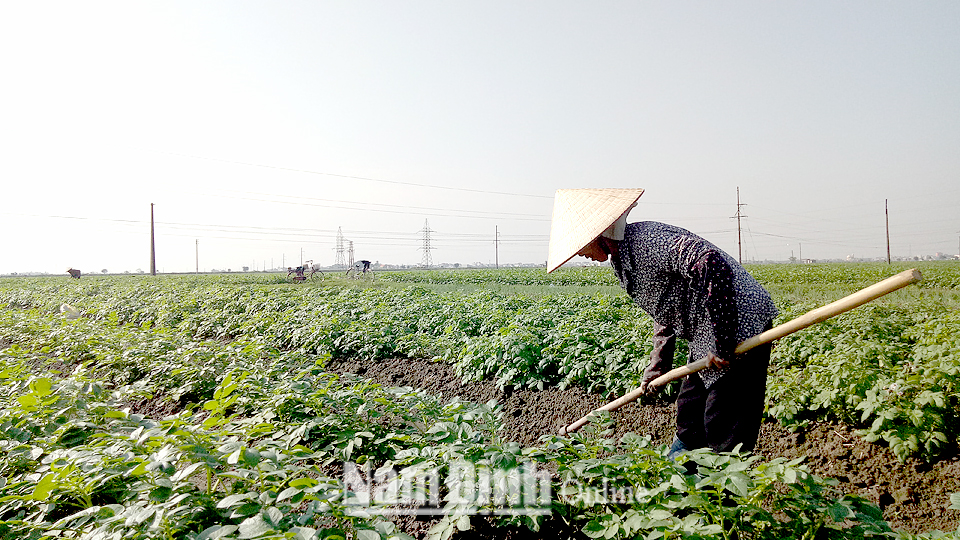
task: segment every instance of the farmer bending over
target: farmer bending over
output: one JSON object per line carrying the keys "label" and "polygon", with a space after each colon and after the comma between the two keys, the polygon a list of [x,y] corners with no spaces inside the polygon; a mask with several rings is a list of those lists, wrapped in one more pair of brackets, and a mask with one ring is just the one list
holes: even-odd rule
{"label": "farmer bending over", "polygon": [[643,375],[641,387],[673,368],[675,341],[678,337],[688,342],[690,363],[707,357],[709,367],[684,379],[677,400],[677,432],[669,451],[671,459],[686,450],[708,447],[718,452],[730,451],[742,443],[741,451],[752,451],[757,441],[764,403],[767,369],[772,346],[764,345],[734,356],[737,344],[769,328],[778,312],[769,295],[736,260],[706,240],[682,228],[651,221],[626,224],[626,217],[644,191],[640,189],[576,189],[557,191],[553,214],[547,272],[551,272],[577,254],[601,262],[609,261],[623,288],[654,321],[653,352]]}
{"label": "farmer bending over", "polygon": [[[356,262],[353,269],[357,271],[361,271],[362,273],[366,273],[370,270],[371,262],[368,260],[361,260]],[[349,269],[347,272],[349,273]]]}
{"label": "farmer bending over", "polygon": [[294,281],[303,281],[306,279],[305,272],[305,267],[302,265],[295,268],[288,267],[288,277],[294,274]]}

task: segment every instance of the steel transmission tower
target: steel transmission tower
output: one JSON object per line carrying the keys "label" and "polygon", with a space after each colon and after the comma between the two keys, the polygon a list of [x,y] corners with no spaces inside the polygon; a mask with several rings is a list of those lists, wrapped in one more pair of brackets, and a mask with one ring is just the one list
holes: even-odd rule
{"label": "steel transmission tower", "polygon": [[349,256],[348,258],[349,260],[349,266],[351,267],[353,266],[355,262],[354,257],[354,245],[352,240],[346,240],[349,244],[348,252]]}
{"label": "steel transmission tower", "polygon": [[421,248],[423,251],[423,255],[421,263],[421,266],[428,268],[432,266],[432,261],[430,239],[430,233],[432,232],[429,227],[428,220],[425,220],[424,228],[421,232],[423,233],[423,247]]}
{"label": "steel transmission tower", "polygon": [[[346,263],[344,255],[345,250],[344,247],[344,238],[342,233],[342,229],[338,227],[338,230],[336,240],[336,254],[334,266],[337,268],[346,268]],[[352,251],[351,256],[352,258]]]}

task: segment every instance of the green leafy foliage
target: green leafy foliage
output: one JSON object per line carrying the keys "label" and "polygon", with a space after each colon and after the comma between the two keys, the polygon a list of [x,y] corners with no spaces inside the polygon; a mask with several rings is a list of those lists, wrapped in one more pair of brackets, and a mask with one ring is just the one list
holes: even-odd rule
{"label": "green leafy foliage", "polygon": [[664,447],[653,447],[647,438],[627,433],[618,443],[606,438],[608,431],[602,420],[583,433],[570,438],[545,437],[545,449],[537,452],[556,462],[561,479],[560,498],[567,504],[557,509],[568,519],[587,522],[581,531],[589,538],[879,538],[893,536],[878,507],[858,497],[840,494],[835,488],[836,482],[814,476],[801,463],[802,459],[788,460],[780,458],[759,464],[756,457],[734,453],[716,454],[700,450],[685,455],[686,463],[666,461]]}
{"label": "green leafy foliage", "polygon": [[868,306],[821,324],[815,332],[787,337],[777,345],[777,359],[783,359],[769,385],[769,413],[787,425],[801,425],[812,419],[827,418],[862,427],[861,433],[869,442],[883,440],[900,458],[920,454],[931,459],[954,447],[960,428],[957,413],[960,397],[960,320],[957,311],[932,311],[913,313],[906,309],[886,306]]}
{"label": "green leafy foliage", "polygon": [[[580,386],[592,391],[621,392],[635,385],[649,353],[650,321],[623,295],[589,292],[586,287],[611,285],[609,270],[579,269],[549,275],[536,270],[472,273],[472,279],[546,287],[529,296],[492,290],[434,289],[432,279],[455,285],[459,273],[418,273],[421,284],[368,287],[339,286],[334,282],[304,286],[248,277],[29,279],[0,281],[0,367],[0,537],[267,538],[403,538],[392,522],[364,511],[340,474],[344,461],[398,470],[401,481],[430,469],[449,474],[452,463],[467,463],[480,470],[506,473],[531,460],[550,472],[551,510],[573,528],[593,538],[803,538],[893,537],[874,506],[837,492],[832,481],[813,476],[798,462],[761,462],[747,455],[694,453],[698,474],[664,459],[665,450],[636,435],[607,441],[602,421],[569,438],[547,437],[531,449],[500,439],[498,406],[444,400],[409,389],[384,388],[366,381],[323,372],[329,358],[429,357],[452,363],[465,379],[536,388]],[[779,341],[769,379],[770,415],[799,429],[810,419],[835,418],[860,427],[865,438],[889,445],[899,455],[936,456],[956,444],[960,318],[948,286],[956,286],[951,273],[937,266],[919,294],[904,292]],[[889,275],[890,269],[870,267],[852,275],[832,267],[750,268],[774,292],[784,320]],[[451,499],[431,537],[448,538],[472,527],[471,512],[497,512],[497,501]],[[502,515],[499,523],[539,528],[542,515]],[[61,302],[79,307],[82,317],[69,321],[58,314]],[[152,415],[132,413],[132,408],[172,412]]]}

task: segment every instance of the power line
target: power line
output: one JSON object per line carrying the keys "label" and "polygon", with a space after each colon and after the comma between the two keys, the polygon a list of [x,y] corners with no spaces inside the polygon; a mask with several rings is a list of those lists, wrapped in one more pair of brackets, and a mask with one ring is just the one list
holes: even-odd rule
{"label": "power line", "polygon": [[[250,201],[289,205],[364,211],[364,212],[397,213],[406,215],[410,214],[443,217],[473,218],[480,219],[502,219],[506,218],[524,221],[550,221],[544,217],[537,217],[524,213],[493,212],[462,209],[434,208],[391,204],[336,200],[305,197],[298,197],[294,200],[274,200],[255,197],[248,197],[218,193],[205,193],[204,195]],[[370,208],[343,206],[341,204],[355,205],[378,206],[387,208]],[[260,194],[269,197],[289,197],[281,195]],[[322,201],[320,202],[304,202],[304,200],[313,201]],[[465,215],[461,213],[475,214],[477,215]]]}
{"label": "power line", "polygon": [[[811,215],[822,211],[800,213],[759,207],[751,203],[751,220],[771,232],[749,231],[754,251],[759,255],[758,249],[775,249],[777,238],[806,243],[811,246],[829,246],[857,252],[884,249],[879,243],[883,223],[877,219],[873,225],[861,225],[850,221],[856,217],[846,212],[837,212],[836,217],[810,219]],[[260,242],[333,242],[336,232],[330,229],[156,221],[157,234],[164,236],[184,236]],[[254,195],[250,197],[223,195],[229,198],[244,198],[260,203],[290,204],[331,207],[354,211],[438,215],[451,215],[456,218],[509,219],[549,222],[548,217],[505,212],[493,212],[346,201],[318,198],[287,200],[288,196],[263,194],[255,192],[239,192]],[[922,240],[924,250],[934,248],[941,251],[946,242],[953,243],[954,236],[942,237],[947,224],[952,231],[956,226],[956,219],[925,214],[923,218],[906,219],[898,213],[894,220],[897,233],[891,240],[894,249],[910,240],[914,248]],[[5,215],[42,219],[59,219],[95,223],[116,224],[116,227],[100,227],[113,234],[144,234],[146,220],[140,220],[68,215],[41,215],[21,213],[0,212]],[[422,230],[418,232],[346,230],[348,237],[364,239],[364,246],[411,247],[422,243]],[[491,242],[488,233],[447,233],[430,230],[431,248]],[[503,235],[497,242],[517,246],[538,246],[547,242],[548,234]],[[742,256],[741,222],[736,229],[720,228],[696,233],[703,235],[727,235],[737,231]],[[681,221],[709,220],[718,226],[722,216],[711,217],[684,217]],[[783,221],[783,216],[794,216],[803,221]],[[758,213],[767,214],[767,218],[756,217]],[[702,224],[704,229],[711,228],[709,224]],[[741,220],[748,217],[740,213]],[[738,201],[738,211],[743,204]]]}
{"label": "power line", "polygon": [[[158,230],[172,229],[207,233],[211,232],[251,234],[258,235],[292,235],[323,238],[333,238],[342,233],[342,227],[337,230],[287,227],[266,227],[250,225],[240,225],[155,221]],[[137,225],[150,224],[149,220],[134,220],[56,215],[16,214],[3,212],[2,214],[34,218],[76,220]],[[417,240],[421,231],[407,233],[400,231],[387,232],[383,231],[352,230],[348,231],[351,236],[370,237],[402,240],[407,239]],[[446,233],[433,231],[437,236],[457,238],[467,241],[474,240],[488,242],[490,236],[479,233]],[[512,235],[511,238],[525,240],[547,240],[549,235]],[[235,237],[243,240],[249,237]]]}
{"label": "power line", "polygon": [[483,190],[426,184],[420,183],[389,180],[358,176],[316,171],[310,170],[246,162],[171,152],[167,152],[150,149],[141,149],[158,153],[211,161],[247,166],[307,174],[368,181],[390,184],[420,187],[425,188],[455,191],[501,195],[552,199],[553,195],[548,196]]}

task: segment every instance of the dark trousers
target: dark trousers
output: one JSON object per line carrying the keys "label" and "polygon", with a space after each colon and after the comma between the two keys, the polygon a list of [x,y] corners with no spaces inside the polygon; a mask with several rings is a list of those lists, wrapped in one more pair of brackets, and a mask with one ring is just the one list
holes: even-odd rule
{"label": "dark trousers", "polygon": [[741,451],[752,451],[756,445],[764,406],[766,380],[771,350],[771,344],[766,344],[754,348],[732,359],[728,371],[707,389],[698,374],[691,374],[684,379],[677,400],[677,436],[689,450],[708,447],[718,452],[732,451],[737,444],[742,444]]}

